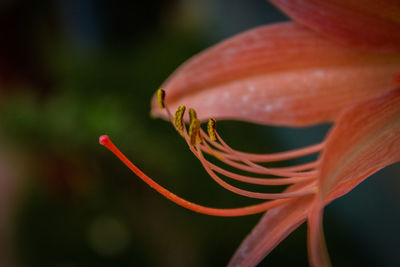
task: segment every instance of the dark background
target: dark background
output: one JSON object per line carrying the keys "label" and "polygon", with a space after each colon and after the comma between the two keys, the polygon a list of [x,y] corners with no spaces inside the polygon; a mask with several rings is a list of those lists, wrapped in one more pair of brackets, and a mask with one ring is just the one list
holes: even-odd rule
{"label": "dark background", "polygon": [[[109,152],[98,144],[98,136],[109,134],[114,141],[133,161],[158,182],[179,195],[205,205],[220,207],[234,207],[256,202],[232,194],[215,185],[169,123],[149,116],[151,96],[173,70],[189,57],[218,41],[255,26],[288,19],[264,0],[245,1],[237,0],[208,0],[108,1],[104,0],[36,1],[9,1],[0,2],[0,266],[48,266],[63,267],[98,266],[224,266],[245,236],[257,222],[261,215],[236,218],[220,218],[197,214],[172,204],[140,181]],[[364,182],[352,192],[327,207],[324,222],[329,251],[335,266],[400,266],[399,252],[400,198],[399,164],[385,169]],[[299,147],[321,141],[330,126],[325,125],[302,129],[277,128],[230,121],[218,123],[219,131],[232,146],[250,152],[272,152]],[[307,266],[306,229],[304,224],[279,245],[260,266]]]}

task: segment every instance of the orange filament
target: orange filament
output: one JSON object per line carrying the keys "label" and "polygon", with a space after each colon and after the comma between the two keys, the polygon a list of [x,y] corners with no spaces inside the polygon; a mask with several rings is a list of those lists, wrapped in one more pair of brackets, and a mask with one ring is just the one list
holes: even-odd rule
{"label": "orange filament", "polygon": [[204,145],[208,148],[205,152],[209,152],[213,155],[221,156],[218,159],[228,165],[242,170],[259,174],[267,174],[271,175],[289,177],[295,175],[304,177],[313,176],[316,174],[314,171],[302,172],[296,172],[301,171],[305,169],[309,169],[309,166],[315,165],[315,163],[311,163],[303,164],[296,166],[280,168],[267,168],[263,166],[254,163],[247,160],[245,160],[246,165],[233,161],[229,159],[223,155],[218,155],[218,152],[214,151],[206,144]]}
{"label": "orange filament", "polygon": [[314,179],[316,178],[314,177],[301,177],[279,178],[270,178],[266,177],[262,178],[258,177],[253,177],[237,174],[226,170],[216,165],[211,163],[204,159],[204,162],[208,168],[217,172],[225,176],[235,180],[251,184],[264,185],[285,185],[302,182],[307,181]]}
{"label": "orange filament", "polygon": [[[316,193],[316,187],[308,188],[304,190],[298,190],[293,192],[281,193],[261,193],[253,192],[241,189],[233,186],[227,183],[220,178],[209,168],[208,164],[209,162],[204,158],[202,153],[198,146],[194,147],[190,145],[190,137],[187,133],[185,126],[183,130],[184,135],[183,135],[188,144],[190,149],[193,153],[200,161],[207,172],[213,180],[226,189],[239,195],[240,195],[252,198],[261,199],[283,199],[288,198],[299,197],[308,195]],[[300,180],[303,182],[308,180]],[[251,178],[250,176],[246,178]]]}
{"label": "orange filament", "polygon": [[230,191],[240,195],[252,198],[261,199],[282,199],[287,198],[298,197],[308,195],[315,193],[316,187],[309,188],[302,190],[298,190],[293,192],[279,193],[258,193],[245,190],[235,187],[225,182],[214,173],[207,165],[204,161],[203,155],[202,155],[200,149],[198,157],[203,166],[209,175],[221,186]]}
{"label": "orange filament", "polygon": [[[243,152],[231,149],[235,154],[254,162],[273,162],[287,160],[296,158],[316,153],[321,151],[324,147],[324,143],[320,143],[303,148],[284,152],[267,154],[256,154]],[[212,141],[203,131],[201,136],[214,145],[218,149],[222,151],[226,151],[227,150],[225,146]],[[222,140],[222,138],[219,139]]]}
{"label": "orange filament", "polygon": [[[216,150],[211,148],[206,142],[205,145],[202,146],[202,150],[206,153],[211,155],[219,159],[224,158],[229,159],[236,160],[239,158],[243,159],[243,155],[237,155],[238,153],[237,151],[233,150],[235,152],[234,154],[220,151],[221,150]],[[318,161],[314,161],[314,162],[305,163],[288,167],[282,167],[268,168],[271,169],[279,170],[294,171],[302,171],[309,170],[313,169],[317,167],[319,163]],[[252,161],[253,163],[256,162],[262,162],[260,161]],[[208,141],[207,139],[204,140]],[[248,158],[245,159],[248,160]],[[258,165],[261,166],[263,165]]]}

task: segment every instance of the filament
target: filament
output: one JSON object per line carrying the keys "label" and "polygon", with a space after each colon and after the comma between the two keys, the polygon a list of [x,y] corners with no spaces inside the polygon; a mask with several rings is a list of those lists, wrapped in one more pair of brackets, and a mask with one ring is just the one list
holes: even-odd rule
{"label": "filament", "polygon": [[266,174],[278,176],[284,176],[289,177],[294,175],[298,175],[306,177],[306,176],[315,175],[315,171],[301,172],[296,171],[303,170],[307,170],[311,166],[315,165],[317,163],[308,163],[290,167],[276,168],[269,168],[259,165],[247,160],[243,161],[246,165],[233,161],[226,157],[225,157],[217,152],[213,151],[211,147],[209,147],[205,142],[204,146],[207,147],[207,151],[212,155],[216,155],[218,159],[226,164],[231,166],[245,171],[250,172],[261,174]]}
{"label": "filament", "polygon": [[296,197],[308,195],[316,193],[316,188],[309,188],[302,191],[298,190],[293,192],[279,193],[261,193],[253,192],[241,189],[233,186],[227,183],[220,178],[210,169],[204,161],[204,158],[200,149],[199,151],[198,158],[207,172],[212,178],[215,181],[221,186],[230,191],[240,195],[252,198],[263,199],[280,199]]}
{"label": "filament", "polygon": [[[258,154],[243,152],[231,149],[236,155],[243,157],[254,162],[271,162],[287,160],[305,156],[319,152],[324,148],[325,144],[324,142],[318,144],[312,145],[304,148],[287,151],[283,152],[266,154]],[[227,152],[227,149],[221,144],[214,142],[210,139],[208,135],[202,132],[202,136],[209,142],[219,150]],[[222,140],[222,138],[219,139]]]}

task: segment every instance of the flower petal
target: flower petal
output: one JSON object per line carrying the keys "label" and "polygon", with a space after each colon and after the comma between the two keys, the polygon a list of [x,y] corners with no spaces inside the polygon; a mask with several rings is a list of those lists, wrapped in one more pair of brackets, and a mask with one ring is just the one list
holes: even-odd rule
{"label": "flower petal", "polygon": [[[305,221],[308,214],[308,231],[310,262],[315,256],[321,262],[329,262],[322,230],[322,214],[323,210],[320,208],[311,209],[316,200],[311,197],[295,198],[293,201],[284,205],[268,211],[262,218],[249,235],[243,241],[230,261],[229,266],[255,266],[260,262],[282,241],[293,231]],[[334,189],[325,200],[325,205],[348,192],[358,185],[364,178],[347,181]],[[294,190],[297,186],[293,186],[287,191]],[[313,253],[311,256],[311,249],[313,249]],[[320,247],[321,250],[315,249]],[[315,259],[313,262],[317,262]]]}
{"label": "flower petal", "polygon": [[[322,223],[323,206],[335,199],[347,193],[374,172],[390,164],[400,160],[400,89],[395,89],[375,99],[367,101],[348,109],[340,118],[328,137],[327,146],[322,155],[321,180],[321,195],[300,198],[267,212],[258,224],[243,242],[230,262],[230,266],[255,266],[276,246],[305,220],[308,214],[308,225],[309,255],[312,266],[326,266],[330,265],[323,234]],[[324,189],[328,184],[333,190]]]}
{"label": "flower petal", "polygon": [[[321,267],[331,266],[324,236],[322,223],[323,219],[323,208],[320,201],[321,196],[317,196],[320,197],[315,199],[310,212],[308,216],[308,249],[310,265],[313,266],[323,266]],[[340,197],[349,192],[365,179],[369,175],[366,175],[344,182],[339,185],[325,197],[324,204],[325,206],[335,199]]]}
{"label": "flower petal", "polygon": [[314,201],[308,220],[309,259],[312,266],[329,266],[330,264],[325,244],[322,225],[323,207],[334,199],[348,192],[373,173],[384,167],[400,160],[400,89],[395,89],[379,97],[357,105],[345,111],[339,119],[327,138],[327,144],[322,156],[320,183],[320,193]]}
{"label": "flower petal", "polygon": [[312,202],[313,196],[309,196],[294,200],[280,207],[270,210],[265,214],[257,225],[241,244],[231,260],[228,266],[256,266],[263,259],[284,239],[293,231],[302,224],[305,220]]}
{"label": "flower petal", "polygon": [[327,251],[326,244],[324,236],[322,223],[323,211],[323,206],[322,201],[318,195],[315,199],[308,217],[308,241],[309,261],[311,266],[316,267],[327,267],[331,266],[329,256]]}
{"label": "flower petal", "polygon": [[323,35],[344,44],[355,46],[364,49],[370,49],[378,51],[400,51],[400,1],[396,0],[383,0],[379,1],[373,0],[295,0],[269,0],[295,21],[310,28]]}
{"label": "flower petal", "polygon": [[[266,213],[248,236],[243,241],[230,261],[229,266],[255,266],[260,262],[282,241],[293,231],[305,221],[308,215],[308,236],[310,261],[317,264],[321,262],[329,266],[329,259],[323,235],[322,222],[322,214],[323,210],[320,206],[316,206],[316,201],[320,201],[320,195],[318,199],[310,196],[309,197],[297,198],[291,202],[271,210]],[[324,205],[328,204],[335,199],[349,192],[361,182],[365,178],[361,178],[352,180],[345,182],[338,186],[325,198]],[[294,190],[302,184],[289,187],[287,192]]]}
{"label": "flower petal", "polygon": [[[201,121],[211,117],[226,119],[240,119],[265,124],[299,126],[334,120],[340,111],[356,101],[361,101],[393,87],[392,82],[393,76],[400,68],[400,54],[386,55],[359,52],[332,42],[299,25],[289,22],[260,27],[243,33],[227,40],[195,56],[180,67],[163,85],[167,93],[165,101],[172,110],[182,104],[195,108]],[[155,99],[153,99],[152,111],[153,115],[166,117],[165,113],[159,109]]]}
{"label": "flower petal", "polygon": [[326,147],[321,155],[322,161],[321,165],[320,186],[322,196],[326,196],[335,188],[349,181],[356,180],[356,183],[388,165],[400,161],[400,88],[386,93],[381,96],[355,106],[349,109],[340,117],[328,136]]}

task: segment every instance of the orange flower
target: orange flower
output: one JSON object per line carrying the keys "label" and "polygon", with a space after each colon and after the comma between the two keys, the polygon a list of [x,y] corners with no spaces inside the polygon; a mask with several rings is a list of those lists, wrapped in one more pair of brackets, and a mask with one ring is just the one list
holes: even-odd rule
{"label": "orange flower", "polygon": [[[107,136],[102,136],[99,141],[117,155],[128,167],[153,188],[177,204],[198,212],[218,216],[239,216],[268,211],[243,243],[230,262],[230,266],[253,266],[259,263],[273,248],[302,223],[308,219],[309,260],[312,266],[326,266],[330,265],[324,242],[322,227],[323,207],[333,200],[347,193],[369,176],[384,167],[400,160],[400,89],[395,89],[400,68],[400,2],[395,0],[373,1],[339,0],[320,1],[316,0],[271,0],[296,21],[263,26],[245,32],[227,40],[195,56],[180,67],[165,83],[153,101],[152,114],[170,120],[208,173],[218,184],[235,193],[253,198],[270,200],[253,206],[231,209],[219,209],[206,207],[189,202],[173,194],[156,183],[137,168],[114,146]],[[200,122],[211,117],[222,119],[236,119],[271,125],[304,126],[324,122],[335,122],[323,143],[291,151],[273,154],[253,154],[235,150],[225,143],[216,130],[215,119],[209,119],[207,135],[201,127]],[[244,182],[262,185],[290,185],[283,193],[264,193],[252,192],[235,187],[221,179],[219,175]],[[276,168],[268,168],[258,163],[287,160],[314,153],[320,153],[318,160],[300,165]],[[250,173],[249,177],[230,171],[208,161],[207,156],[214,156],[225,164]],[[185,118],[185,106],[192,107]],[[177,109],[175,115],[170,113],[170,108]],[[189,131],[184,123],[189,121]]]}

